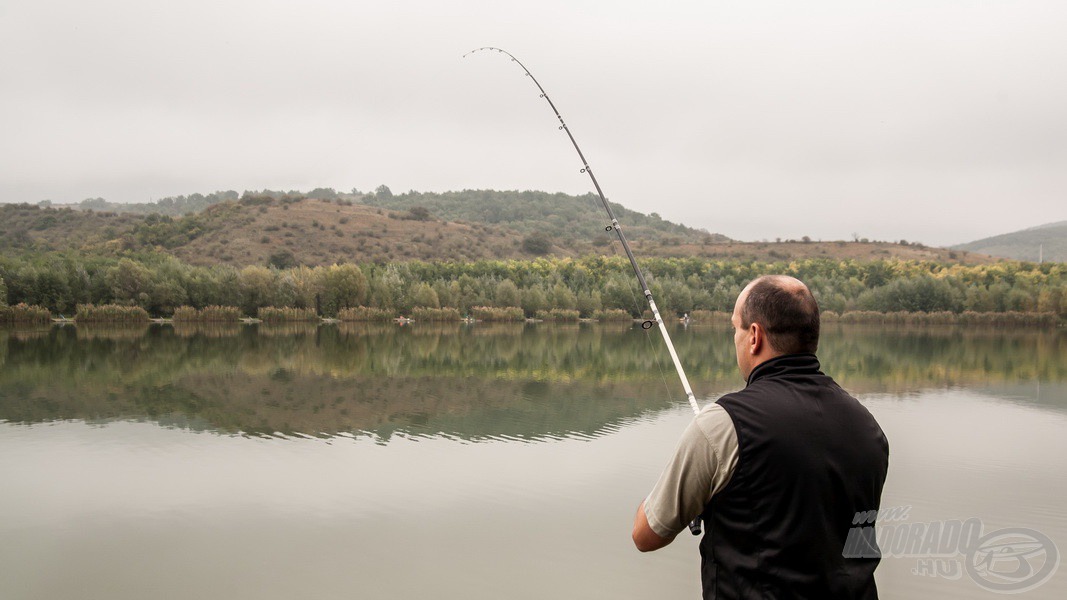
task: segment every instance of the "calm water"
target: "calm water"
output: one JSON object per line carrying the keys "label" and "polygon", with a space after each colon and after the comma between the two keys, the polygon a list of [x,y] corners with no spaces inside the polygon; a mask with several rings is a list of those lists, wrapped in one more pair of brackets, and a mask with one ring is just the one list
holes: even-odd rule
{"label": "calm water", "polygon": [[[627,326],[284,327],[0,330],[0,598],[370,598],[699,598],[697,540],[685,533],[671,547],[651,555],[637,554],[628,538],[633,512],[654,481],[691,414],[657,339]],[[1009,527],[1034,528],[1067,553],[1067,336],[1063,333],[855,328],[827,329],[820,354],[825,369],[869,406],[890,438],[892,457],[883,506],[910,507],[908,523],[979,518],[986,532]],[[702,404],[740,386],[728,329],[701,327],[676,330],[676,343]],[[924,575],[915,558],[886,557],[877,574],[883,598],[994,598],[964,571],[957,579]],[[1067,566],[1023,598],[1067,598]]]}

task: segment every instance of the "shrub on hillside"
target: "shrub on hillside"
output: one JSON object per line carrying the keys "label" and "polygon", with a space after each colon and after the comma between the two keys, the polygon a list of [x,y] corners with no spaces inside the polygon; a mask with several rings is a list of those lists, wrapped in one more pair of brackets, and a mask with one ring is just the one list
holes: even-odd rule
{"label": "shrub on hillside", "polygon": [[536,232],[523,239],[522,246],[523,250],[534,255],[544,255],[550,252],[552,244],[551,239],[545,234],[540,232]]}

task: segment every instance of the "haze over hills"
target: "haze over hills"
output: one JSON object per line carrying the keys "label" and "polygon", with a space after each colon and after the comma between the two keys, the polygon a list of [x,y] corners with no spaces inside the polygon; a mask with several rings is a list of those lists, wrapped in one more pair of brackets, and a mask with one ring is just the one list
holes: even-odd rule
{"label": "haze over hills", "polygon": [[956,249],[1018,260],[1037,261],[1041,258],[1045,261],[1062,262],[1067,261],[1067,221],[1059,221],[1005,234],[990,237],[955,246]]}
{"label": "haze over hills", "polygon": [[[542,255],[573,256],[615,253],[614,234],[604,230],[606,217],[596,195],[574,196],[533,191],[466,190],[459,192],[394,194],[384,185],[372,193],[340,193],[326,187],[306,192],[220,192],[176,197],[145,204],[116,204],[97,198],[69,206],[0,205],[0,252],[74,251],[114,255],[126,252],[162,251],[192,264],[311,266],[346,262],[463,261],[486,259],[527,259]],[[733,260],[784,261],[807,258],[875,260],[889,258],[975,263],[993,260],[986,256],[902,242],[784,240],[776,242],[741,242],[637,212],[612,204],[637,255],[715,258]]]}

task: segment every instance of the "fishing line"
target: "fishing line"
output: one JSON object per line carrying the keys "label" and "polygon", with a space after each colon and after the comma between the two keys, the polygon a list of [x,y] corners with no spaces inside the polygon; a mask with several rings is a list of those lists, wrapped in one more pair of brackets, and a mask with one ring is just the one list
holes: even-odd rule
{"label": "fishing line", "polygon": [[510,53],[500,48],[492,47],[483,47],[468,52],[464,57],[480,51],[495,51],[505,55],[518,65],[533,82],[540,92],[540,97],[546,100],[560,123],[558,129],[565,132],[582,162],[581,172],[588,175],[610,220],[610,225],[605,227],[605,231],[610,232],[614,231],[625,252],[642,290],[654,319],[642,322],[642,327],[646,331],[657,324],[691,407],[695,413],[699,413],[699,407],[682,365],[644,275],[639,266],[620,225],[595,176],[592,169],[559,111],[543,87],[524,64]]}
{"label": "fishing line", "polygon": [[[654,358],[653,362],[657,368],[666,393],[669,401],[672,405],[675,400],[669,384],[668,384],[665,369],[664,371],[662,356],[659,347],[654,344],[650,331],[650,327],[644,325],[652,323],[644,319],[642,322],[642,331],[648,344],[651,353]],[[638,314],[643,316],[644,311],[641,307],[631,280],[627,280],[627,289],[630,293],[633,305],[637,310]],[[613,257],[620,257],[616,240],[609,238]]]}

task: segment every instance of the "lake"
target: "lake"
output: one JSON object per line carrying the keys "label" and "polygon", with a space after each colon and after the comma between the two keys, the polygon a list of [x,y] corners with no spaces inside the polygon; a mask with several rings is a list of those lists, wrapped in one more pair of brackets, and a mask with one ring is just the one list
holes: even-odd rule
{"label": "lake", "polygon": [[[697,539],[685,532],[660,552],[641,555],[629,540],[632,517],[692,416],[659,338],[629,324],[305,325],[278,326],[0,329],[0,598],[142,599],[147,598],[621,598],[700,597]],[[824,368],[871,410],[889,437],[892,457],[882,505],[901,510],[878,531],[928,532],[974,518],[981,524],[982,546],[936,556],[887,543],[877,577],[883,598],[985,598],[1029,586],[1025,598],[1067,598],[1067,574],[1050,573],[1067,547],[1067,340],[1066,332],[828,326],[818,352]],[[728,326],[678,326],[672,335],[701,405],[741,386]]]}

